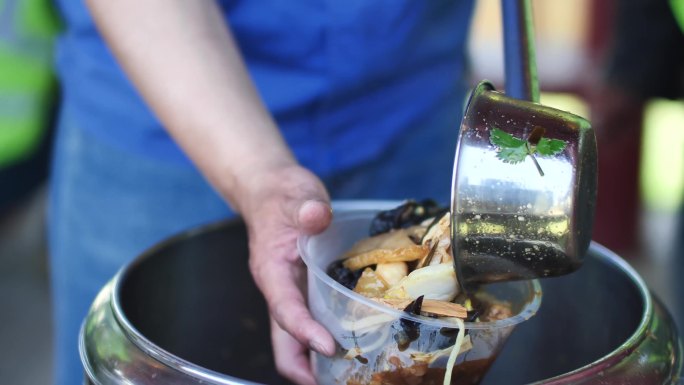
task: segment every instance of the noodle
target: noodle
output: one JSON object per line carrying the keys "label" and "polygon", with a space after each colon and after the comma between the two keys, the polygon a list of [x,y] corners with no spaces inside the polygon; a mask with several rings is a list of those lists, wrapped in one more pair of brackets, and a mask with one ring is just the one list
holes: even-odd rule
{"label": "noodle", "polygon": [[453,320],[458,324],[459,330],[457,336],[456,341],[447,362],[445,375],[443,385],[450,385],[454,365],[455,367],[456,360],[462,345],[464,339],[465,327],[463,320],[457,318]]}

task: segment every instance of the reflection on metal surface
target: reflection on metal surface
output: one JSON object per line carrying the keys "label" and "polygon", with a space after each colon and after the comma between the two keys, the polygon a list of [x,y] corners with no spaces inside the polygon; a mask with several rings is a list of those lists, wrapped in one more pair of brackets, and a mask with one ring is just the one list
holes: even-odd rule
{"label": "reflection on metal surface", "polygon": [[[471,95],[461,129],[454,167],[452,205],[452,221],[457,271],[464,286],[476,283],[561,275],[574,271],[580,266],[590,242],[596,190],[596,146],[594,134],[589,123],[579,116],[527,101],[515,99],[495,91],[491,84],[482,81]],[[550,158],[538,156],[537,160],[544,171],[544,176],[539,175],[528,155],[522,163],[515,164],[505,163],[497,157],[498,148],[490,143],[491,129],[498,128],[518,138],[527,138],[534,127],[543,127],[548,138],[563,140],[568,145],[561,154]]]}
{"label": "reflection on metal surface", "polygon": [[[568,234],[569,226],[569,222],[567,216],[527,216],[524,214],[503,215],[497,214],[474,214],[470,213],[467,217],[463,215],[463,222],[459,223],[458,231],[459,235],[468,241],[479,238],[484,238],[489,235],[503,236],[504,238],[517,239],[552,239],[561,238]],[[509,234],[505,232],[513,226],[517,227],[519,231],[514,234]]]}

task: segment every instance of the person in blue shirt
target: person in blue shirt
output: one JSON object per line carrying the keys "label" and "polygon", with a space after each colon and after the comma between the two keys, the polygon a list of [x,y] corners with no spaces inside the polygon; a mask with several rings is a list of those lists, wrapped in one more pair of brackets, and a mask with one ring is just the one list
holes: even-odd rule
{"label": "person in blue shirt", "polygon": [[446,203],[449,195],[454,148],[466,90],[466,41],[473,0],[300,0],[296,1],[254,0],[193,1],[177,0],[90,0],[82,2],[56,0],[67,26],[58,43],[57,62],[63,93],[50,192],[49,231],[56,332],[56,383],[78,384],[83,376],[76,347],[79,326],[97,292],[116,271],[150,245],[180,230],[240,213],[249,228],[250,268],[269,305],[276,365],[281,373],[299,384],[314,384],[306,353],[309,348],[331,355],[335,344],[328,332],[311,318],[298,285],[303,269],[294,244],[298,234],[321,232],[331,220],[330,198],[372,198],[395,199],[433,197]]}

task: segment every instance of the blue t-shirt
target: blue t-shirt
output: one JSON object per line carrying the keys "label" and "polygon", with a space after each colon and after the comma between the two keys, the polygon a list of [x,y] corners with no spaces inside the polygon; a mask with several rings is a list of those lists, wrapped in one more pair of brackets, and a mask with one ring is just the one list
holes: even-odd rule
{"label": "blue t-shirt", "polygon": [[[466,40],[473,4],[471,0],[224,0],[219,3],[241,50],[251,75],[265,103],[275,118],[286,140],[302,163],[323,176],[351,168],[379,157],[400,135],[410,135],[410,130],[431,129],[423,126],[437,114],[454,114],[460,117],[465,89],[464,77]],[[82,1],[56,0],[68,26],[58,42],[57,65],[63,85],[63,97],[81,127],[114,145],[168,162],[188,162],[121,70],[99,34]]]}

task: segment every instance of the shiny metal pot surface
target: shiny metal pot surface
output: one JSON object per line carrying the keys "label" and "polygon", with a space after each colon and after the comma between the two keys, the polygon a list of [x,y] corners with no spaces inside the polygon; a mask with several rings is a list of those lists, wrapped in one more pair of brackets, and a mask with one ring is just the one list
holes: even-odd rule
{"label": "shiny metal pot surface", "polygon": [[[288,384],[274,371],[266,308],[248,272],[246,230],[240,221],[217,224],[184,233],[150,250],[124,269],[101,291],[83,325],[80,337],[80,348],[87,384]],[[603,247],[593,244],[590,249],[583,267],[569,276],[542,280],[545,301],[537,315],[517,328],[482,384],[517,384],[535,382],[547,384],[591,383],[658,384],[674,382],[682,367],[682,347],[670,316],[660,303],[651,296],[642,280],[624,261]]]}

